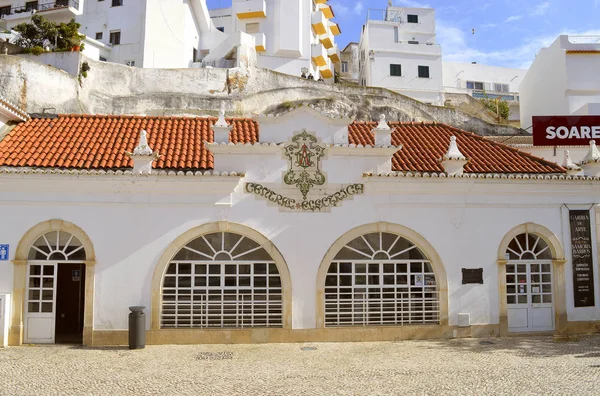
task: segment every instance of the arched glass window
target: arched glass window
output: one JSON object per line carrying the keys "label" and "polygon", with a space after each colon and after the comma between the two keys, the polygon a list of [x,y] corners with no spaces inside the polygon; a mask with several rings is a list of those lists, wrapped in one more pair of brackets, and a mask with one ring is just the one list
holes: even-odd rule
{"label": "arched glass window", "polygon": [[440,308],[436,279],[430,262],[423,253],[412,243],[403,237],[389,233],[370,233],[354,239],[337,253],[329,267],[325,283],[325,327],[340,326],[392,325],[415,324],[439,324]]}
{"label": "arched glass window", "polygon": [[28,255],[29,260],[64,261],[81,261],[86,259],[86,253],[81,242],[74,236],[69,233],[61,231],[54,231],[45,234],[38,238],[33,244]]}
{"label": "arched glass window", "polygon": [[247,237],[231,232],[219,232],[201,236],[188,243],[173,257],[163,278],[161,324],[162,328],[187,328],[192,327],[205,328],[214,327],[219,328],[282,327],[282,286],[278,269],[272,257],[255,241]]}
{"label": "arched glass window", "polygon": [[534,234],[524,233],[515,237],[509,244],[506,252],[509,260],[547,260],[552,259],[552,254],[548,245],[542,237]]}

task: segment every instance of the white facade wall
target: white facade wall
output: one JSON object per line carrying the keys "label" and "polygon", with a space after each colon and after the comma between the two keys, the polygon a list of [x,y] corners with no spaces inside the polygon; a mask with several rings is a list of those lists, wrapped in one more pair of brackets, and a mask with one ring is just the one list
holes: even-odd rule
{"label": "white facade wall", "polygon": [[[381,221],[402,225],[419,233],[432,245],[441,258],[448,278],[449,325],[457,325],[457,313],[471,313],[471,324],[497,324],[499,315],[497,254],[500,242],[507,232],[518,225],[531,221],[550,229],[568,250],[568,232],[563,203],[571,208],[588,207],[592,196],[598,188],[555,182],[544,184],[474,181],[410,181],[369,184],[368,193],[345,202],[330,213],[281,213],[278,208],[243,193],[240,185],[233,192],[231,205],[215,205],[225,194],[206,194],[212,187],[199,180],[157,180],[151,177],[145,181],[110,178],[100,178],[20,177],[2,177],[2,207],[11,213],[0,233],[0,239],[14,248],[30,227],[50,219],[62,219],[73,223],[84,230],[90,238],[96,250],[94,318],[94,330],[126,330],[129,305],[144,305],[150,311],[152,275],[162,253],[176,237],[199,225],[226,220],[253,228],[271,240],[285,258],[292,279],[293,301],[292,326],[296,329],[316,328],[316,281],[318,268],[325,253],[338,238],[355,227]],[[600,308],[573,308],[570,261],[566,265],[568,321],[596,320],[600,318]],[[484,285],[461,285],[461,268],[484,268]],[[5,263],[0,266],[0,290],[12,291],[13,265]],[[598,265],[594,262],[595,285],[598,285]],[[596,301],[600,301],[599,291],[596,287]],[[27,192],[34,185],[36,193]],[[393,189],[394,193],[377,191]]]}
{"label": "white facade wall", "polygon": [[[568,53],[569,50],[583,50],[600,51],[600,43],[592,44],[578,41],[577,37],[563,35],[558,37],[553,44],[546,48],[541,49],[521,84],[521,125],[523,129],[532,126],[532,116],[582,114],[581,109],[590,104],[600,103],[600,75],[596,72],[600,66],[600,53]],[[595,107],[591,106],[592,111],[589,115],[600,114],[593,111]]]}
{"label": "white facade wall", "polygon": [[[360,49],[361,69],[359,82],[363,85],[383,87],[390,89],[426,103],[440,105],[444,104],[443,89],[442,54],[440,46],[435,43],[435,14],[434,9],[389,7],[387,11],[387,20],[368,20],[361,35]],[[390,64],[401,65],[402,71],[402,76],[392,76],[390,70]],[[420,78],[418,74],[418,66],[429,66],[429,78]],[[409,15],[418,15],[419,23],[407,23],[407,17]],[[409,41],[419,42],[411,45]]]}
{"label": "white facade wall", "polygon": [[489,88],[484,89],[490,93],[494,93],[493,88],[493,83],[505,84],[509,84],[509,93],[518,93],[520,84],[528,70],[493,66],[488,65],[443,61],[443,71],[444,91],[455,93],[469,93],[467,86],[467,81],[489,83]]}

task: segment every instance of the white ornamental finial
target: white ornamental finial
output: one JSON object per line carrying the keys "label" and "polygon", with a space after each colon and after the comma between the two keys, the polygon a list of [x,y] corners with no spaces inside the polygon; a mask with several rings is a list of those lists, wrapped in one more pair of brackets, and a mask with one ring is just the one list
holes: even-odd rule
{"label": "white ornamental finial", "polygon": [[219,112],[219,117],[215,125],[215,126],[220,127],[228,127],[228,125],[225,119],[225,107],[223,103],[221,103],[221,106]]}
{"label": "white ornamental finial", "polygon": [[145,130],[140,130],[140,136],[138,146],[134,149],[133,153],[127,152],[125,153],[132,158],[133,162],[133,174],[145,174],[147,175],[152,173],[152,163],[160,156],[151,149],[148,144],[147,139],[147,134]]}
{"label": "white ornamental finial", "polygon": [[133,155],[143,155],[148,156],[153,154],[153,150],[149,147],[147,140],[147,133],[145,130],[141,130],[140,135],[139,142],[138,146],[134,149]]}
{"label": "white ornamental finial", "polygon": [[377,128],[379,130],[390,130],[390,128],[388,124],[386,122],[386,117],[384,114],[380,114],[379,118],[379,122]]}
{"label": "white ornamental finial", "polygon": [[564,160],[562,166],[567,169],[570,170],[580,170],[579,166],[573,163],[570,155],[569,150],[564,150]]}
{"label": "white ornamental finial", "polygon": [[590,148],[588,152],[581,162],[580,161],[579,165],[583,165],[591,163],[596,163],[600,162],[600,153],[598,149],[594,140],[590,140]]}
{"label": "white ornamental finial", "polygon": [[456,138],[455,136],[451,136],[450,139],[450,143],[449,147],[448,152],[444,155],[443,160],[459,160],[463,161],[467,159],[466,158],[460,151],[457,145]]}

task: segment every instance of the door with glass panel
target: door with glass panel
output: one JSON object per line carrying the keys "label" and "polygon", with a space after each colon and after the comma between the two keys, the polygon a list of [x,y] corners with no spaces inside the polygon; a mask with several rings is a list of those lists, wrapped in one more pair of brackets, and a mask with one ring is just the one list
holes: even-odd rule
{"label": "door with glass panel", "polygon": [[507,255],[510,259],[506,266],[506,296],[509,332],[550,331],[554,330],[554,308],[552,264],[550,253],[548,246],[540,237],[532,234],[520,234],[509,246]]}
{"label": "door with glass panel", "polygon": [[27,302],[25,324],[25,343],[54,343],[55,339],[55,318],[56,286],[57,263],[41,262],[34,262],[28,264]]}
{"label": "door with glass panel", "polygon": [[[85,251],[80,241],[71,234],[60,231],[53,231],[41,236],[34,243],[29,251],[27,269],[26,297],[24,321],[24,343],[55,343],[57,331],[57,301],[61,306],[58,323],[60,328],[70,331],[72,327],[66,326],[65,322],[74,322],[76,326],[75,333],[82,333],[82,328],[85,268],[82,262],[86,257]],[[63,281],[59,291],[59,268],[70,270],[61,275]],[[74,306],[77,310],[70,310]]]}

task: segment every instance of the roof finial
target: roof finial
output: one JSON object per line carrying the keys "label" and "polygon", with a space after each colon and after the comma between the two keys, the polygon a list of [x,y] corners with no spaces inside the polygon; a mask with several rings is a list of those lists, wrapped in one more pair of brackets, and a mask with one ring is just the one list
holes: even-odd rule
{"label": "roof finial", "polygon": [[567,174],[571,175],[575,175],[579,173],[582,169],[574,163],[573,163],[570,155],[569,150],[564,150],[564,160],[562,166],[567,169]]}
{"label": "roof finial", "polygon": [[140,133],[139,141],[138,146],[134,149],[133,154],[134,155],[151,155],[153,154],[153,150],[149,147],[147,140],[147,133],[145,130],[141,130]]}
{"label": "roof finial", "polygon": [[386,121],[386,117],[385,114],[380,114],[379,118],[379,122],[377,128],[379,130],[390,130],[390,128]]}
{"label": "roof finial", "polygon": [[464,172],[464,166],[468,161],[467,159],[460,151],[457,144],[457,140],[455,136],[450,136],[450,142],[449,147],[447,153],[439,160],[444,168],[444,171],[449,175],[462,175]]}
{"label": "roof finial", "polygon": [[374,135],[375,147],[387,147],[392,145],[391,140],[391,136],[392,130],[386,122],[386,117],[384,114],[380,114],[379,118],[379,122],[376,128],[375,127],[372,131]]}
{"label": "roof finial", "polygon": [[580,165],[583,170],[583,174],[586,176],[600,177],[600,152],[598,149],[594,140],[590,140],[590,147],[588,152],[581,162],[577,164]]}
{"label": "roof finial", "polygon": [[451,136],[450,139],[450,143],[448,151],[444,156],[443,159],[446,160],[466,160],[466,158],[460,151],[457,144],[457,140],[455,136]]}
{"label": "roof finial", "polygon": [[215,122],[215,126],[220,127],[228,127],[227,121],[225,119],[225,106],[223,102],[221,102],[221,104],[219,112],[219,117],[216,123]]}
{"label": "roof finial", "polygon": [[140,133],[139,142],[132,153],[126,151],[126,154],[132,158],[133,162],[133,174],[151,174],[152,170],[152,163],[159,157],[158,153],[153,152],[153,151],[148,144],[147,139],[147,134],[145,130],[141,130]]}

